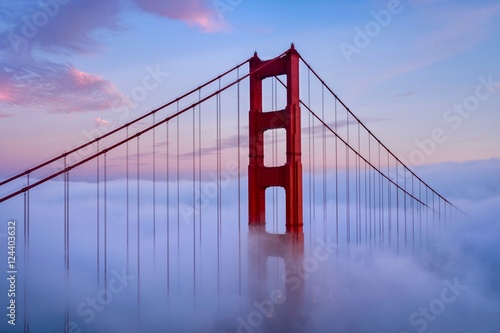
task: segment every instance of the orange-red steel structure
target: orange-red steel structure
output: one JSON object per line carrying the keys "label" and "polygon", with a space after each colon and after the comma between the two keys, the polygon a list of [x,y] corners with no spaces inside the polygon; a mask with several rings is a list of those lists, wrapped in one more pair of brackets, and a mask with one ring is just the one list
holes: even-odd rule
{"label": "orange-red steel structure", "polygon": [[[300,231],[303,225],[302,174],[301,151],[301,129],[299,83],[299,64],[300,56],[293,46],[282,56],[273,60],[261,61],[256,52],[250,62],[250,100],[249,123],[249,159],[248,174],[249,225],[265,224],[265,192],[268,187],[280,186],[284,188],[286,193],[285,205],[286,217],[286,233]],[[279,110],[263,112],[262,83],[264,79],[281,75],[287,75],[287,104],[284,110]],[[274,129],[286,129],[286,163],[282,166],[275,166],[269,167],[264,165],[264,131]]]}

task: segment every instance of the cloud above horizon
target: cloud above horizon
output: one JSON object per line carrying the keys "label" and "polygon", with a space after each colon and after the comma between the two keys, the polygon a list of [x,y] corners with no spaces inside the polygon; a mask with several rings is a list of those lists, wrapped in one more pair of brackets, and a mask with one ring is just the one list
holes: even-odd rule
{"label": "cloud above horizon", "polygon": [[[120,20],[124,5],[131,0],[119,0],[57,1],[39,2],[31,0],[20,3],[10,4],[4,3],[0,5],[0,10],[3,23],[0,26],[0,105],[25,109],[61,113],[109,110],[124,105],[126,98],[113,83],[92,73],[87,73],[73,65],[70,58],[76,55],[87,55],[102,52],[104,47],[99,40],[104,32],[122,32],[123,28]],[[139,0],[132,0],[140,10],[163,17],[184,22],[188,25],[200,27],[203,32],[215,32],[220,30],[223,25],[215,7],[210,8],[208,2],[191,0],[182,2],[173,1]]]}
{"label": "cloud above horizon", "polygon": [[163,1],[159,0],[134,0],[137,5],[144,11],[164,17],[182,21],[191,26],[198,26],[205,32],[217,32],[224,28],[224,23],[215,8],[212,2],[207,0],[188,0],[180,2],[175,0],[167,0]]}
{"label": "cloud above horizon", "polygon": [[114,84],[97,76],[82,71],[69,64],[60,64],[48,61],[15,63],[10,62],[0,62],[0,86],[2,90],[0,97],[0,103],[8,107],[18,107],[29,110],[38,110],[47,112],[64,113],[87,111],[100,111],[114,108],[125,102],[125,96],[119,92]]}

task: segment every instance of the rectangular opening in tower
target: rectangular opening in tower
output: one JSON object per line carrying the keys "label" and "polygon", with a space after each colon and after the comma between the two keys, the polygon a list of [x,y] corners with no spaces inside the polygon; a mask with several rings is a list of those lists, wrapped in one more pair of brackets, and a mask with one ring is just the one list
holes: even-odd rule
{"label": "rectangular opening in tower", "polygon": [[287,75],[279,75],[281,76],[267,78],[262,81],[262,108],[263,112],[282,110],[286,108],[287,102],[287,91],[282,83],[286,84],[287,80]]}
{"label": "rectangular opening in tower", "polygon": [[266,189],[265,197],[266,195],[266,232],[273,234],[286,234],[286,214],[285,197],[286,193],[284,187],[270,187]]}
{"label": "rectangular opening in tower", "polygon": [[268,130],[264,132],[264,165],[267,167],[283,166],[286,162],[286,130],[282,128],[276,129]]}

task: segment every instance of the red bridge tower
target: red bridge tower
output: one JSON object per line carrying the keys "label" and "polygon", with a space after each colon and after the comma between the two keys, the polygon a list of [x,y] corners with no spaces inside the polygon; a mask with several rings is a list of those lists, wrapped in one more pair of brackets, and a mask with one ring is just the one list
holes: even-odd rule
{"label": "red bridge tower", "polygon": [[[265,192],[267,187],[279,186],[284,188],[286,193],[286,233],[302,231],[303,221],[302,181],[300,101],[299,90],[299,55],[292,44],[291,48],[283,56],[271,60],[263,61],[255,54],[250,63],[250,101],[249,124],[249,165],[248,169],[249,193],[249,225],[265,225]],[[262,95],[262,81],[267,78],[281,75],[287,75],[287,105],[285,109],[267,112],[263,112]],[[268,168],[264,164],[264,131],[279,128],[286,129],[286,165]]]}

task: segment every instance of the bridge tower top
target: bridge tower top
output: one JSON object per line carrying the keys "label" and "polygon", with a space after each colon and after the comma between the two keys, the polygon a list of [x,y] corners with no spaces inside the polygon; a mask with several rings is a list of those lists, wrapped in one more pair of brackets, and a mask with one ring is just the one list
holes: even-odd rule
{"label": "bridge tower top", "polygon": [[[256,52],[250,62],[250,100],[249,123],[249,158],[248,175],[249,225],[265,224],[265,190],[269,187],[279,186],[284,188],[286,193],[285,204],[287,233],[300,231],[303,225],[302,176],[301,149],[301,129],[299,83],[299,63],[300,57],[293,44],[291,48],[280,57],[264,61],[260,59]],[[262,83],[264,79],[286,74],[287,105],[284,110],[278,110],[263,112],[262,99]],[[282,166],[268,167],[264,165],[264,131],[281,128],[286,130],[286,163]]]}

